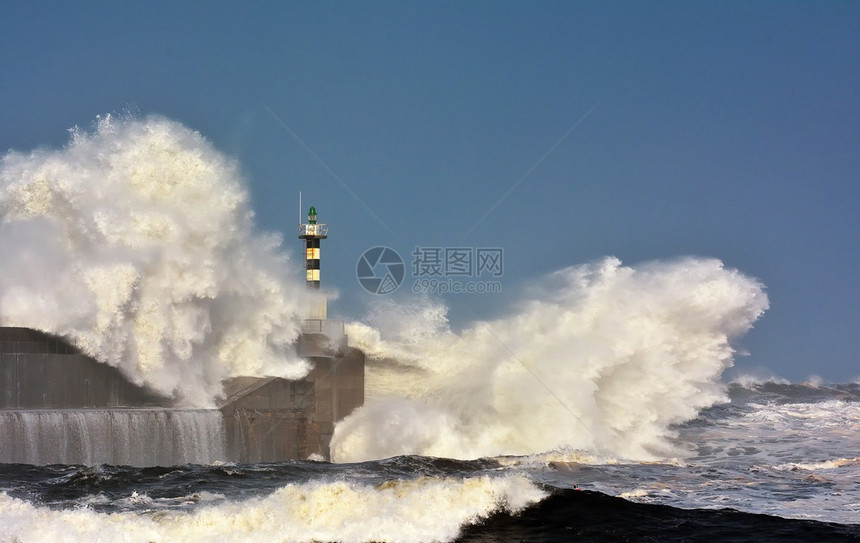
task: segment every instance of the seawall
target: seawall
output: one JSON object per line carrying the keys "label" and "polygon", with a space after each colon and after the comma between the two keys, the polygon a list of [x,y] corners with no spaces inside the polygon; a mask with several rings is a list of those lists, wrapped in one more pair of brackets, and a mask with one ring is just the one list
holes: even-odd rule
{"label": "seawall", "polygon": [[364,402],[364,353],[346,345],[346,338],[331,321],[310,321],[297,346],[299,354],[313,362],[315,368],[304,379],[293,381],[275,377],[237,377],[224,381],[224,397],[218,408],[208,410],[175,408],[171,399],[130,382],[120,371],[84,355],[62,339],[26,328],[0,328],[0,463],[60,463],[154,465],[224,462],[275,462],[312,457],[327,460],[334,425]]}

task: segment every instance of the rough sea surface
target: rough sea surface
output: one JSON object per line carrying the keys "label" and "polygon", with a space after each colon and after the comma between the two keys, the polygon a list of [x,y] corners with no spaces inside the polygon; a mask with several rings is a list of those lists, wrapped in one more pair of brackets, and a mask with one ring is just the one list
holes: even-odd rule
{"label": "rough sea surface", "polygon": [[247,465],[221,464],[141,468],[110,466],[0,464],[0,542],[112,541],[155,542],[182,541],[273,541],[296,542],[327,541],[542,541],[851,541],[860,539],[860,384],[821,386],[766,383],[729,386],[731,401],[705,410],[695,419],[676,428],[678,447],[692,452],[687,458],[647,462],[627,462],[619,458],[599,458],[576,449],[529,456],[507,456],[466,461],[408,455],[368,462],[335,464],[313,461]]}

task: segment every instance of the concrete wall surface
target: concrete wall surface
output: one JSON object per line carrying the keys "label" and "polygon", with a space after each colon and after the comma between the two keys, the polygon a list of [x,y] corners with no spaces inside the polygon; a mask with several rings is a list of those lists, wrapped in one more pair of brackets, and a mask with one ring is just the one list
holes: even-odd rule
{"label": "concrete wall surface", "polygon": [[62,339],[46,335],[38,331],[18,328],[0,328],[0,409],[65,409],[119,407],[168,407],[172,404],[171,400],[130,382],[118,369],[99,362],[82,354]]}
{"label": "concrete wall surface", "polygon": [[240,377],[225,381],[225,398],[221,408],[224,418],[228,453],[236,462],[274,462],[292,459],[306,459],[312,456],[328,460],[330,456],[329,446],[335,423],[348,415],[364,402],[364,353],[356,349],[346,348],[342,357],[322,356],[308,357],[315,367],[305,379],[294,381],[271,377],[262,378]]}
{"label": "concrete wall surface", "polygon": [[[44,451],[33,457],[35,461],[45,456],[46,444],[67,433],[61,429],[68,420],[83,428],[122,428],[121,436],[105,437],[107,430],[98,430],[101,440],[135,438],[138,421],[155,420],[155,411],[144,413],[140,408],[162,408],[163,414],[157,415],[167,424],[181,424],[185,428],[209,428],[205,425],[188,423],[189,416],[205,419],[208,415],[187,410],[182,414],[170,415],[173,401],[132,383],[118,370],[84,355],[62,339],[24,328],[0,328],[0,428],[8,435],[6,457],[20,459],[21,446],[11,444],[12,430],[25,422],[35,441],[26,441],[28,449]],[[234,377],[223,382],[224,397],[217,411],[223,421],[223,460],[238,462],[276,462],[313,457],[329,460],[329,445],[335,424],[364,403],[364,353],[341,344],[327,347],[324,337],[314,333],[298,343],[310,351],[302,354],[315,365],[310,374],[303,379],[291,380],[275,377]],[[175,451],[166,456],[150,454],[151,458],[185,458]],[[82,443],[81,450],[86,450],[87,435],[73,438]],[[16,443],[26,443],[16,432]]]}

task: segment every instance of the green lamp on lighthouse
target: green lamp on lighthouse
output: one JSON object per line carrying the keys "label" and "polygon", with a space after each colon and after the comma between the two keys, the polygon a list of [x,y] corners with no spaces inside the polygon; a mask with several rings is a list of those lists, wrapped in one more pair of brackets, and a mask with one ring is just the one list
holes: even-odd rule
{"label": "green lamp on lighthouse", "polygon": [[327,238],[328,225],[317,223],[317,213],[315,207],[310,206],[307,216],[307,223],[300,224],[300,233],[299,238],[305,240],[306,256],[306,282],[309,287],[319,289],[320,287],[320,240]]}

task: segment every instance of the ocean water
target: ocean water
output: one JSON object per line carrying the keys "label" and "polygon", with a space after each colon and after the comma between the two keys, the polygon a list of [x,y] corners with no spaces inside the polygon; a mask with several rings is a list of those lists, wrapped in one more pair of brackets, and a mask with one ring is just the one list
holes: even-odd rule
{"label": "ocean water", "polygon": [[[860,390],[857,385],[795,385],[749,380],[725,386],[723,373],[735,363],[737,341],[770,306],[763,283],[712,258],[682,257],[627,266],[614,257],[566,267],[534,279],[501,316],[452,330],[440,299],[391,296],[370,305],[361,321],[346,324],[351,344],[367,353],[365,405],[337,424],[332,442],[333,463],[311,461],[239,466],[219,461],[219,419],[204,414],[218,403],[222,379],[243,374],[299,378],[311,368],[293,349],[306,308],[321,301],[303,285],[301,265],[292,264],[279,236],[256,231],[242,168],[196,132],[164,117],[120,118],[104,116],[88,131],[75,127],[65,148],[7,152],[0,160],[0,253],[17,256],[0,260],[0,325],[30,327],[63,337],[99,361],[119,368],[132,381],[174,397],[189,419],[155,411],[120,417],[101,413],[5,413],[0,419],[0,453],[22,463],[0,465],[0,542],[344,541],[814,541],[860,539]],[[100,450],[138,464],[142,450],[155,444],[188,465],[148,467],[85,465]],[[70,427],[65,442],[43,443],[28,428]],[[98,432],[108,426],[124,438],[108,444]]]}
{"label": "ocean water", "polygon": [[341,464],[309,461],[242,465],[221,463],[141,468],[110,466],[0,464],[0,542],[110,541],[159,542],[177,541],[392,542],[472,541],[860,541],[860,385],[731,384],[730,401],[703,410],[697,418],[677,426],[676,444],[691,451],[689,458],[632,462],[571,450],[521,456],[503,456],[466,460],[421,456],[399,456],[381,460]]}

